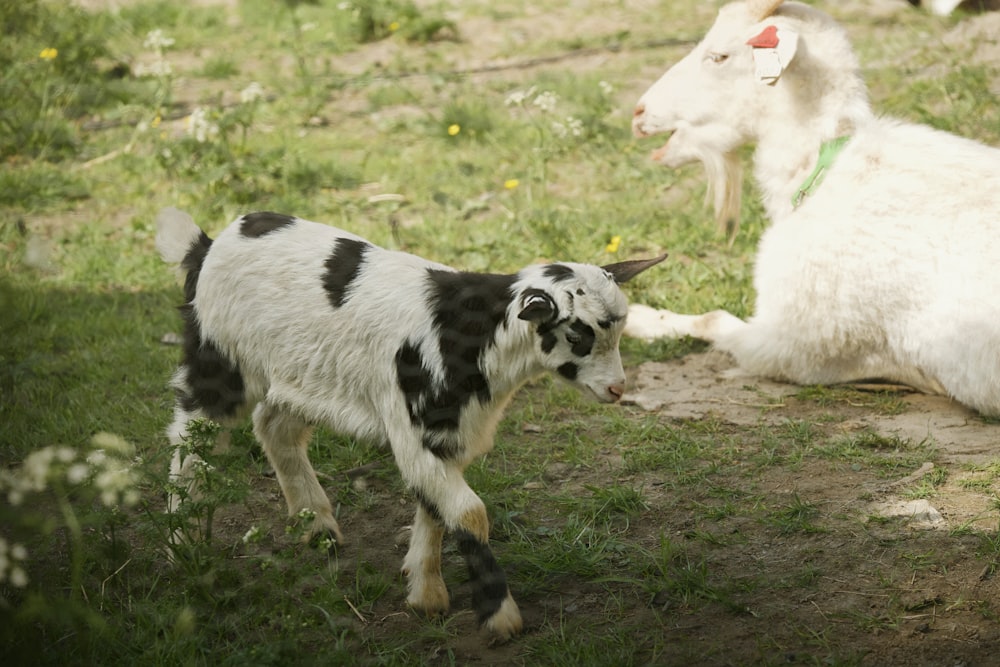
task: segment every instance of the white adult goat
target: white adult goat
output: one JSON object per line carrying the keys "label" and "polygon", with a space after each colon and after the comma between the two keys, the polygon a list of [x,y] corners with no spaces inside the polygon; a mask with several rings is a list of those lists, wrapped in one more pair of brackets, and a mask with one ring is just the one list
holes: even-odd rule
{"label": "white adult goat", "polygon": [[731,354],[745,371],[803,384],[830,384],[877,378],[908,385],[927,393],[945,394],[985,414],[1000,415],[1000,150],[931,128],[874,116],[845,31],[823,12],[797,2],[751,1],[725,5],[702,42],[663,75],[638,101],[632,127],[637,136],[673,133],[653,157],[671,168],[699,160],[705,165],[720,222],[736,221],[740,200],[740,166],[737,149],[755,142],[754,172],[771,224],[761,237],[755,265],[756,310],[747,323],[722,310],[694,316],[632,305],[625,334],[643,338],[688,335],[707,340]]}
{"label": "white adult goat", "polygon": [[626,299],[618,285],[665,258],[629,261],[605,266],[563,263],[530,266],[513,275],[463,273],[409,254],[382,249],[346,231],[285,215],[258,211],[238,218],[213,241],[184,213],[168,207],[158,217],[157,247],[164,259],[185,269],[184,357],[173,381],[177,399],[169,437],[175,449],[170,475],[175,483],[191,483],[197,458],[182,447],[192,420],[206,418],[229,424],[253,410],[254,432],[276,473],[291,515],[308,508],[316,514],[310,531],[341,537],[338,521],[306,455],[313,424],[325,424],[343,434],[390,444],[402,477],[419,502],[403,570],[408,579],[410,606],[434,614],[447,610],[450,600],[440,571],[442,539],[446,529],[454,533],[472,579],[472,601],[481,623],[503,638],[521,631],[521,615],[488,544],[489,522],[484,504],[463,479],[466,466],[492,448],[494,430],[511,395],[527,380],[549,370],[602,402],[617,402],[624,391],[625,377],[618,346],[626,313]]}

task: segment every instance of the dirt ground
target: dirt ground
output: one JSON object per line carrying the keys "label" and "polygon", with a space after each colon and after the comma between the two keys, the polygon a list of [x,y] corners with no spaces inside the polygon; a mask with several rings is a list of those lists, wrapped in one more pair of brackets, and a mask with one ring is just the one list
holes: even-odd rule
{"label": "dirt ground", "polygon": [[[684,563],[664,575],[662,592],[651,591],[652,574],[646,581],[610,584],[554,574],[544,587],[528,590],[519,585],[517,566],[506,568],[526,622],[525,635],[508,643],[495,643],[475,625],[461,559],[446,539],[444,571],[452,596],[452,613],[440,638],[417,640],[408,650],[424,664],[497,665],[537,664],[532,641],[558,623],[590,633],[580,642],[612,642],[615,633],[627,632],[634,646],[645,648],[631,657],[634,664],[821,664],[986,666],[996,664],[1000,641],[996,612],[1000,580],[994,573],[996,553],[983,555],[981,536],[960,527],[997,530],[997,512],[988,493],[967,489],[961,481],[976,474],[967,464],[995,462],[1000,425],[987,423],[945,398],[903,393],[904,408],[885,415],[850,400],[827,402],[797,397],[801,388],[738,375],[726,355],[710,351],[663,363],[649,362],[631,370],[630,389],[624,408],[639,420],[653,412],[663,420],[713,420],[720,433],[747,440],[744,452],[747,461],[761,452],[750,436],[759,426],[801,421],[816,425],[823,439],[866,430],[934,444],[933,460],[888,480],[867,469],[813,456],[796,465],[752,467],[713,477],[711,484],[759,495],[775,507],[800,499],[820,509],[816,531],[776,532],[753,513],[706,522],[695,509],[717,502],[709,489],[677,486],[661,473],[629,472],[618,450],[602,451],[597,465],[586,468],[554,462],[543,483],[553,492],[571,492],[615,482],[643,486],[648,507],[630,520],[620,537],[633,549],[654,550],[664,534],[694,560],[706,563],[708,583],[725,594],[684,600],[670,594],[671,579],[685,576]],[[341,524],[349,543],[339,551],[335,567],[350,579],[364,561],[394,580],[391,589],[367,611],[336,621],[351,626],[373,659],[379,647],[427,622],[406,608],[403,582],[396,574],[406,548],[412,506],[377,472],[354,480],[372,493],[366,507],[342,507]],[[276,548],[283,540],[280,492],[274,480],[262,480],[248,503],[220,520],[235,541],[250,522],[274,526]],[[938,467],[949,474],[932,499],[915,507],[899,495],[903,488]],[[624,553],[621,573],[636,574],[636,564]],[[497,557],[506,567],[503,538],[494,542]],[[327,562],[313,550],[303,550],[301,557]],[[330,495],[344,479],[329,480]],[[531,388],[516,400],[531,401]]]}

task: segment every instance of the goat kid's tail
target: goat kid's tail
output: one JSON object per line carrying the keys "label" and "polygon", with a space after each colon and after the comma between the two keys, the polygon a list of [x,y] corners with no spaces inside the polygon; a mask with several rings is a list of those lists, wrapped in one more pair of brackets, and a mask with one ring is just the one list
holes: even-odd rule
{"label": "goat kid's tail", "polygon": [[[162,259],[166,262],[172,264],[181,264],[198,245],[203,247],[202,258],[210,245],[211,241],[196,224],[190,215],[173,207],[167,207],[159,212],[156,219],[157,231],[155,241],[155,245]],[[196,267],[183,267],[189,270]]]}

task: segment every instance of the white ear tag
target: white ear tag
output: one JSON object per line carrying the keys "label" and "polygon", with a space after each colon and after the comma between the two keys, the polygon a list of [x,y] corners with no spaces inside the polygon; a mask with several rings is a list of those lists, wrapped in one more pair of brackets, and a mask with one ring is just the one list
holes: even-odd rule
{"label": "white ear tag", "polygon": [[752,54],[755,66],[755,76],[759,82],[772,86],[791,62],[797,50],[798,34],[792,31],[777,29],[775,25],[770,25],[755,37],[746,42],[752,47]]}

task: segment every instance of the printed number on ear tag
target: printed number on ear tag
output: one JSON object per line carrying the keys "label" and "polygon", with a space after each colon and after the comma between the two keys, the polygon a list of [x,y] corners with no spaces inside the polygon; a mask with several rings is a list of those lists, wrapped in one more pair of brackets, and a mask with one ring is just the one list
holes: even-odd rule
{"label": "printed number on ear tag", "polygon": [[781,59],[776,48],[754,48],[752,52],[755,65],[755,77],[762,83],[772,84],[780,77],[783,68]]}

